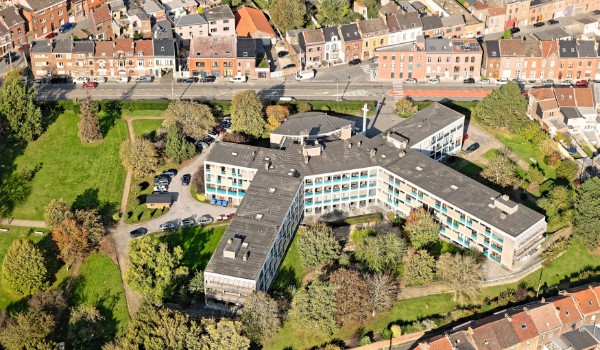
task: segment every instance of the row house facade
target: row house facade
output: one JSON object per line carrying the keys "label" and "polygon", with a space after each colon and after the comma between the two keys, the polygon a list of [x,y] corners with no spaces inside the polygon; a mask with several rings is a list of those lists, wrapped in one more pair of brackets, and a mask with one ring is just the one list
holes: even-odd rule
{"label": "row house facade", "polygon": [[148,76],[160,77],[164,72],[174,70],[176,65],[174,44],[173,40],[134,40],[130,38],[120,38],[113,41],[95,41],[87,40],[75,41],[69,38],[50,41],[33,41],[31,49],[31,58],[32,70],[35,77],[49,77],[57,75],[66,75],[74,77],[118,77],[127,76],[131,77]]}
{"label": "row house facade", "polygon": [[371,19],[359,21],[358,25],[362,38],[362,58],[367,59],[375,56],[375,50],[380,47],[388,46],[388,37],[389,29],[383,19],[379,18]]}
{"label": "row house facade", "polygon": [[17,48],[27,42],[26,35],[26,23],[19,13],[17,8],[13,6],[9,6],[0,10],[0,54],[4,54],[9,51]]}
{"label": "row house facade", "polygon": [[345,57],[339,29],[338,27],[323,27],[322,29],[325,43],[324,44],[324,61],[330,63],[341,63],[345,61]]}
{"label": "row house facade", "polygon": [[208,37],[198,37],[191,40],[190,51],[188,61],[191,76],[204,77],[208,76],[223,77],[230,77],[234,76],[237,70],[237,62],[236,55],[237,45],[235,36],[224,36]]}
{"label": "row house facade", "polygon": [[474,5],[470,6],[469,8],[473,16],[485,24],[484,30],[484,34],[503,32],[505,30],[506,14],[506,10],[502,7],[491,7],[478,1],[476,1]]}
{"label": "row house facade", "polygon": [[579,40],[539,41],[524,41],[520,39],[508,39],[497,41],[485,41],[484,48],[483,75],[489,78],[497,78],[535,80],[539,79],[578,80],[600,79],[600,62],[598,52],[598,43],[594,41]]}
{"label": "row house facade", "polygon": [[344,25],[340,26],[340,30],[342,42],[344,53],[344,55],[348,60],[359,59],[362,57],[362,39],[357,23],[351,23]]}
{"label": "row house facade", "polygon": [[552,297],[547,299],[543,297],[537,301],[503,310],[485,318],[460,325],[445,333],[419,343],[416,350],[490,350],[513,349],[519,350],[536,349],[597,349],[600,345],[600,329],[596,325],[596,318],[600,316],[600,286],[593,284],[579,287],[564,291],[560,291],[558,296]]}
{"label": "row house facade", "polygon": [[320,66],[324,59],[325,37],[322,29],[312,29],[303,31],[298,36],[298,43],[301,51],[299,56],[303,68],[312,68]]}
{"label": "row house facade", "polygon": [[60,26],[70,21],[69,18],[66,0],[17,0],[18,6],[21,10],[24,17],[27,23],[27,34],[30,40],[43,37],[49,33],[58,30]]}
{"label": "row house facade", "polygon": [[401,80],[412,78],[419,80],[434,78],[446,80],[458,80],[473,77],[479,77],[481,73],[482,55],[482,50],[476,39],[451,39],[421,38],[417,43],[377,49],[377,75],[379,80]]}
{"label": "row house facade", "polygon": [[403,7],[392,1],[381,8],[379,15],[385,22],[388,27],[388,45],[402,44],[415,41],[422,32],[422,25],[419,14],[416,10],[405,12]]}
{"label": "row house facade", "polygon": [[595,10],[600,8],[600,2],[592,0],[508,0],[505,5],[505,18],[506,16],[505,28],[510,28],[530,25],[534,23],[546,21],[550,19],[576,15]]}

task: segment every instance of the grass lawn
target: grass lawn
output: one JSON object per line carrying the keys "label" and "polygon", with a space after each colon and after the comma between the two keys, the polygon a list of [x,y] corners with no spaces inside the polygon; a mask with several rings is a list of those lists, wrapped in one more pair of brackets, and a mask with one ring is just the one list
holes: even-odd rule
{"label": "grass lawn", "polygon": [[479,176],[480,172],[483,170],[483,166],[459,157],[450,157],[448,161],[445,164],[449,167],[457,171],[466,176],[473,177]]}
{"label": "grass lawn", "polygon": [[[99,144],[83,145],[78,136],[78,125],[79,117],[71,111],[65,111],[38,140],[29,143],[21,155],[14,160],[16,167],[15,173],[18,174],[24,169],[40,168],[30,183],[30,195],[14,208],[11,217],[23,219],[43,220],[43,209],[51,199],[61,198],[78,207],[104,207],[118,207],[125,178],[125,171],[121,164],[119,153],[119,148],[127,133],[125,122],[121,120],[114,121],[114,126],[110,127],[103,141]],[[10,166],[6,155],[7,152],[0,151],[0,164]]]}
{"label": "grass lawn", "polygon": [[148,120],[132,120],[135,136],[141,136],[150,134],[158,129],[162,125],[163,120],[152,119]]}
{"label": "grass lawn", "polygon": [[163,116],[165,112],[164,110],[135,110],[130,112],[128,111],[124,111],[123,114],[125,116],[144,116],[142,117],[151,116]]}
{"label": "grass lawn", "polygon": [[180,229],[177,233],[171,234],[156,234],[159,240],[167,243],[170,247],[181,246],[184,253],[183,260],[183,264],[189,267],[190,271],[194,271],[205,268],[217,246],[228,225],[219,226],[197,227]]}
{"label": "grass lawn", "polygon": [[[81,267],[74,283],[72,291],[69,297],[69,305],[87,305],[96,307],[104,317],[104,319],[101,324],[104,340],[112,340],[119,330],[129,322],[129,317],[125,295],[118,266],[104,253],[94,253],[85,260]],[[99,349],[102,344],[90,344],[90,348],[95,349]]]}
{"label": "grass lawn", "polygon": [[281,265],[271,288],[271,292],[278,295],[286,295],[286,290],[290,285],[300,286],[306,274],[306,272],[302,266],[300,259],[300,254],[297,247],[297,240],[295,236],[289,248]]}

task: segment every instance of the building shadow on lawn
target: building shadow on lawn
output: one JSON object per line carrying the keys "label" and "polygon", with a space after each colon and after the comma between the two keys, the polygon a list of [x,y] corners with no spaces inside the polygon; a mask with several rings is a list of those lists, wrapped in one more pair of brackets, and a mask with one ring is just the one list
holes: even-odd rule
{"label": "building shadow on lawn", "polygon": [[192,228],[184,228],[179,230],[178,233],[161,236],[159,238],[160,242],[165,242],[171,248],[180,245],[184,252],[182,262],[184,265],[189,267],[190,271],[204,270],[212,255],[212,252],[203,252],[206,246],[209,241],[209,237],[214,234],[214,229],[203,230],[201,227],[196,227]]}
{"label": "building shadow on lawn", "polygon": [[103,224],[108,227],[113,227],[116,223],[112,216],[118,211],[118,204],[106,201],[101,201],[99,198],[99,188],[88,188],[81,194],[76,197],[71,207],[74,210],[96,210],[101,216]]}
{"label": "building shadow on lawn", "polygon": [[108,133],[112,127],[114,127],[116,120],[120,119],[122,115],[122,105],[121,101],[115,100],[105,101],[100,103],[100,107],[103,114],[99,121],[101,135],[102,134],[105,138]]}
{"label": "building shadow on lawn", "polygon": [[270,293],[278,297],[282,297],[290,299],[292,298],[289,287],[299,288],[302,282],[296,274],[296,273],[292,267],[287,266],[280,269],[277,274],[270,289]]}

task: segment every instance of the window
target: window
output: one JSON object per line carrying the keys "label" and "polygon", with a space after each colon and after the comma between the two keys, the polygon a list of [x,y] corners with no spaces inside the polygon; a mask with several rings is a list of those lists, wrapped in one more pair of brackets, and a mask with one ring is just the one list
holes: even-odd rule
{"label": "window", "polygon": [[212,67],[219,67],[219,62],[214,61],[213,63],[212,61]]}
{"label": "window", "polygon": [[144,60],[138,60],[137,63],[138,67],[143,67],[144,65]]}
{"label": "window", "polygon": [[230,28],[228,27],[224,27],[223,30],[225,31],[229,31]]}
{"label": "window", "polygon": [[460,63],[460,57],[456,57],[455,60],[456,63]]}
{"label": "window", "polygon": [[210,31],[212,33],[216,33],[217,31],[217,29],[215,28],[211,28]]}
{"label": "window", "polygon": [[205,67],[205,62],[196,62],[195,66],[198,67]]}
{"label": "window", "polygon": [[427,63],[431,63],[432,61],[431,57],[427,57]]}
{"label": "window", "polygon": [[224,25],[225,24],[229,23],[229,20],[223,20]]}
{"label": "window", "polygon": [[442,57],[438,57],[437,60],[438,63],[441,63],[442,61]]}

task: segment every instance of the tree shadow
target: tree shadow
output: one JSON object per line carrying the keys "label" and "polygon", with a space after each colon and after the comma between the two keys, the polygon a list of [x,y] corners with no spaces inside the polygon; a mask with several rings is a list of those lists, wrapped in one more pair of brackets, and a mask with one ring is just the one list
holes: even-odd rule
{"label": "tree shadow", "polygon": [[301,282],[295,272],[293,268],[287,266],[279,269],[270,289],[269,293],[277,297],[282,297],[290,300],[292,296],[289,292],[289,287],[292,286],[298,288],[300,287]]}
{"label": "tree shadow", "polygon": [[204,229],[200,227],[196,227],[192,228],[181,228],[177,234],[165,235],[160,237],[161,241],[166,243],[171,248],[180,245],[184,252],[182,263],[183,265],[188,266],[191,271],[202,270],[205,268],[213,253],[203,251],[210,238],[214,233],[214,229]]}
{"label": "tree shadow", "polygon": [[105,113],[99,121],[100,129],[101,134],[105,137],[113,126],[115,125],[116,120],[120,119],[122,115],[122,105],[121,101],[117,100],[113,100],[100,104],[101,111]]}
{"label": "tree shadow", "polygon": [[112,216],[118,211],[118,204],[106,201],[101,201],[99,198],[99,188],[88,188],[81,194],[76,197],[71,207],[72,211],[79,210],[90,210],[95,209],[100,214],[103,224],[108,227],[113,227],[116,223]]}
{"label": "tree shadow", "polygon": [[9,217],[15,207],[29,197],[31,193],[31,188],[29,182],[20,174],[15,173],[17,166],[14,162],[17,157],[23,154],[27,146],[26,142],[14,138],[0,131],[0,217]]}
{"label": "tree shadow", "polygon": [[51,234],[47,234],[36,244],[39,249],[43,252],[49,277],[49,283],[52,284],[56,281],[56,276],[57,272],[61,269],[64,264],[58,257],[60,253],[60,251],[54,240],[52,240]]}
{"label": "tree shadow", "polygon": [[43,130],[45,130],[52,124],[57,120],[58,116],[64,113],[65,109],[63,105],[56,101],[47,101],[40,105],[41,109],[43,118],[42,120]]}

